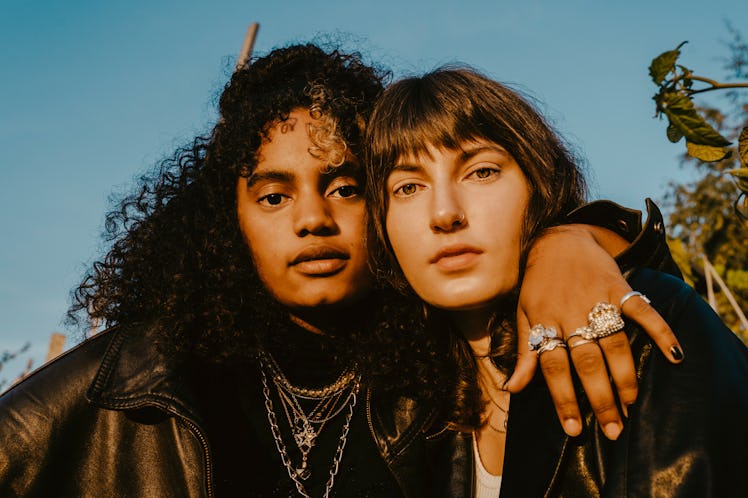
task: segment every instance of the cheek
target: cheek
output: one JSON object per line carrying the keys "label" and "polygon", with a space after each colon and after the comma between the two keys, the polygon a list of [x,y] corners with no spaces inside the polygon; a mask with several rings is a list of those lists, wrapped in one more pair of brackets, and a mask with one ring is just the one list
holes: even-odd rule
{"label": "cheek", "polygon": [[400,216],[401,213],[396,212],[391,214],[389,212],[386,221],[386,230],[389,241],[395,256],[402,270],[409,279],[409,272],[415,271],[412,267],[414,262],[417,258],[420,245],[414,243],[416,226],[412,222],[420,217],[415,215],[411,216]]}
{"label": "cheek", "polygon": [[266,280],[265,276],[269,270],[275,267],[273,260],[278,258],[278,252],[273,250],[273,244],[277,244],[279,240],[272,225],[265,226],[255,220],[250,224],[240,219],[240,227],[245,244],[247,244],[252,260],[258,274],[263,281]]}

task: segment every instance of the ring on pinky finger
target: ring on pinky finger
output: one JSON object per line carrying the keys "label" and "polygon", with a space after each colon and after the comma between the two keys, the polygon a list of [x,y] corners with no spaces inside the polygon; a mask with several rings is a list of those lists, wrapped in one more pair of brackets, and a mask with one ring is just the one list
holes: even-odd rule
{"label": "ring on pinky finger", "polygon": [[639,291],[632,291],[625,294],[621,299],[619,303],[619,308],[622,309],[625,302],[629,299],[633,297],[639,297],[648,304],[651,303],[650,299]]}

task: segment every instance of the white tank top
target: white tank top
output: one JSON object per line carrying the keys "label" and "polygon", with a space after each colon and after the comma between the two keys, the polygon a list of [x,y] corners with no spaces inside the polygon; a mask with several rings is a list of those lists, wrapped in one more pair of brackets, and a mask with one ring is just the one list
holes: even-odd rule
{"label": "white tank top", "polygon": [[494,475],[489,473],[485,468],[481,460],[478,448],[476,435],[473,432],[473,447],[476,476],[475,488],[476,490],[475,498],[499,498],[502,479],[501,475]]}

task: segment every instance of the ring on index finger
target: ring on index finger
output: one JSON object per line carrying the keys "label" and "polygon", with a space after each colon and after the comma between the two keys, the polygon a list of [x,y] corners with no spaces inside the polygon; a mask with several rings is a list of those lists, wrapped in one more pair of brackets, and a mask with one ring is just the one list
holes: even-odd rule
{"label": "ring on index finger", "polygon": [[557,330],[553,327],[546,327],[540,324],[536,324],[530,328],[530,333],[528,343],[530,350],[536,352],[538,356],[547,351],[553,350],[557,347],[567,348],[566,343],[558,335]]}
{"label": "ring on index finger", "polygon": [[556,347],[560,347],[566,349],[567,347],[566,343],[562,339],[558,337],[553,337],[555,338],[551,338],[538,348],[537,352],[538,358],[543,353],[555,349]]}

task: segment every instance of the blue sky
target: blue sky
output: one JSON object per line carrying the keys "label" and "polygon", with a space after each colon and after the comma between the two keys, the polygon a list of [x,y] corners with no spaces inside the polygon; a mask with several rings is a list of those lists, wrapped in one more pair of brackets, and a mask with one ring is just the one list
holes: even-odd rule
{"label": "blue sky", "polygon": [[254,52],[262,53],[278,45],[310,39],[321,33],[345,33],[348,47],[360,49],[371,60],[381,61],[400,76],[456,61],[468,62],[499,80],[518,85],[542,101],[547,114],[588,160],[593,198],[608,198],[634,208],[642,208],[645,196],[661,200],[669,180],[689,178],[676,161],[682,147],[665,141],[665,124],[653,119],[652,86],[646,70],[652,57],[688,39],[681,62],[704,75],[722,76],[720,57],[726,54],[724,19],[733,19],[736,27],[748,16],[748,1],[718,0],[708,3],[689,0],[608,2],[579,0],[407,1],[346,2],[325,0],[272,2],[221,0],[196,2],[191,0],[70,1],[2,0],[0,31],[0,234],[0,351],[14,350],[30,340],[33,349],[0,373],[0,379],[13,377],[30,356],[38,366],[45,356],[50,332],[68,332],[68,347],[79,339],[61,325],[69,294],[86,266],[103,249],[99,237],[109,196],[127,189],[138,175],[191,136],[208,130],[215,119],[214,101],[227,79],[249,23],[261,23]]}

